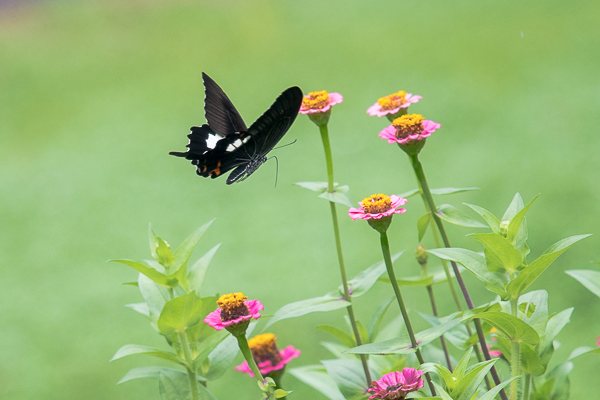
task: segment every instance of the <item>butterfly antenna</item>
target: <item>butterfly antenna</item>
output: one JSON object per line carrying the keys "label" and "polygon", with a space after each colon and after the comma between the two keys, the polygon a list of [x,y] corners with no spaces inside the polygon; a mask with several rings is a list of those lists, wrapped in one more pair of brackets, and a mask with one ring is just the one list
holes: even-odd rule
{"label": "butterfly antenna", "polygon": [[277,187],[278,179],[278,168],[279,170],[278,158],[274,155],[270,157],[267,159],[271,159],[271,158],[275,159],[276,163],[276,170],[275,183],[274,187],[276,188]]}
{"label": "butterfly antenna", "polygon": [[297,141],[297,139],[295,139],[291,142],[274,148],[273,150],[275,150],[285,147],[295,144]]}

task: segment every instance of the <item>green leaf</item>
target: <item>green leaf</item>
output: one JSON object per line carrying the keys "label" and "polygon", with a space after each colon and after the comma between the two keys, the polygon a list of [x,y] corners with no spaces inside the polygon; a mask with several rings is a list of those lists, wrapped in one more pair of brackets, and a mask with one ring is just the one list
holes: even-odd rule
{"label": "green leaf", "polygon": [[447,222],[458,226],[474,228],[484,228],[487,226],[480,222],[471,218],[467,216],[461,211],[457,208],[451,205],[447,204],[443,204],[438,207],[437,215],[442,219]]}
{"label": "green leaf", "polygon": [[[370,343],[355,347],[349,350],[349,353],[358,354],[410,354],[415,351],[408,336],[404,333],[392,339],[374,343]],[[466,317],[461,313],[456,313],[441,320],[440,324],[416,333],[415,337],[420,348],[442,336],[445,332],[458,326]]]}
{"label": "green leaf", "polygon": [[390,306],[396,298],[392,297],[384,303],[379,306],[372,315],[368,325],[368,331],[369,337],[371,341],[376,338],[378,334],[384,317]]}
{"label": "green leaf", "polygon": [[161,374],[159,376],[159,394],[161,400],[191,400],[190,386],[185,376]]}
{"label": "green leaf", "polygon": [[[539,376],[543,374],[546,368],[546,364],[542,360],[536,350],[530,346],[526,345],[520,345],[520,358],[522,363],[522,367],[524,372],[529,373],[535,376]],[[506,354],[507,359],[510,359],[510,354]]]}
{"label": "green leaf", "polygon": [[511,202],[503,215],[502,220],[507,222],[511,220],[516,216],[518,212],[524,208],[524,203],[520,193],[517,192],[514,196]]}
{"label": "green leaf", "polygon": [[549,347],[560,332],[570,321],[570,318],[575,308],[568,308],[554,315],[548,320],[542,342],[541,347],[542,351]]}
{"label": "green leaf", "polygon": [[330,376],[326,372],[324,368],[320,366],[308,366],[304,367],[296,368],[289,370],[290,374],[309,386],[313,388],[325,396],[328,400],[345,400],[345,398],[338,388],[336,384]]}
{"label": "green leaf", "polygon": [[178,271],[182,266],[186,265],[190,258],[195,248],[198,244],[202,237],[214,221],[214,219],[198,228],[181,243],[174,252],[174,259],[172,267],[173,271],[174,272]]}
{"label": "green leaf", "polygon": [[482,395],[481,395],[476,399],[479,400],[494,400],[499,393],[503,389],[510,384],[513,380],[518,379],[518,377],[515,377],[501,383]]}
{"label": "green leaf", "polygon": [[541,196],[538,194],[524,207],[518,211],[510,221],[508,225],[507,232],[507,239],[512,242],[514,242],[520,237],[526,237],[526,233],[522,232],[523,229],[525,229],[523,224],[525,219],[526,214],[535,201]]}
{"label": "green leaf", "polygon": [[500,232],[500,222],[498,218],[494,214],[488,210],[482,207],[473,204],[467,203],[462,203],[470,208],[480,216],[487,224],[493,232],[498,233]]}
{"label": "green leaf", "polygon": [[435,188],[430,190],[431,193],[435,195],[449,195],[454,194],[471,191],[475,191],[479,190],[479,187],[447,187],[445,188]]}
{"label": "green leaf", "polygon": [[149,316],[154,324],[155,325],[162,310],[168,298],[167,290],[143,274],[138,274],[138,288],[147,306]]}
{"label": "green leaf", "polygon": [[166,268],[169,268],[173,260],[173,254],[171,250],[170,245],[164,240],[155,234],[150,225],[149,226],[149,241],[151,253],[152,258],[153,258]]}
{"label": "green leaf", "polygon": [[124,306],[146,317],[150,317],[150,312],[146,303],[145,302],[142,302],[138,303],[133,303],[127,304]]}
{"label": "green leaf", "polygon": [[355,346],[355,341],[354,337],[343,330],[333,326],[329,325],[317,325],[317,329],[323,332],[327,333],[337,339],[339,343],[347,347],[351,347]]}
{"label": "green leaf", "polygon": [[347,307],[350,303],[343,299],[339,293],[330,293],[323,296],[311,298],[287,304],[278,310],[268,322],[267,327],[268,327],[279,321],[292,318],[295,318],[316,312],[324,312],[331,311]]}
{"label": "green leaf", "polygon": [[592,236],[588,234],[584,235],[575,235],[564,239],[556,243],[552,246],[543,254],[531,263],[526,266],[522,271],[520,271],[516,278],[511,281],[508,286],[508,291],[513,297],[517,297],[522,293],[541,276],[541,275],[558,257],[568,250],[567,249],[577,242],[590,236]]}
{"label": "green leaf", "polygon": [[179,364],[183,365],[176,355],[170,352],[157,348],[150,346],[132,344],[128,344],[121,347],[113,356],[110,361],[113,361],[134,355],[146,355],[156,357]]}
{"label": "green leaf", "polygon": [[318,192],[324,192],[326,191],[328,187],[328,183],[326,182],[296,182],[295,184],[298,186],[311,191]]}
{"label": "green leaf", "polygon": [[229,336],[216,346],[208,355],[208,369],[205,374],[207,380],[215,380],[219,378],[227,371],[231,368],[237,355],[239,352],[239,348],[237,344],[237,340],[233,336]]}
{"label": "green leaf", "polygon": [[336,191],[332,192],[325,192],[321,193],[318,197],[327,200],[331,202],[340,204],[349,207],[353,207],[352,203],[344,192]]}
{"label": "green leaf", "polygon": [[470,250],[459,248],[441,248],[437,249],[429,249],[427,252],[442,259],[455,262],[460,264],[473,273],[474,273],[479,280],[485,283],[487,288],[500,296],[505,297],[506,292],[504,288],[504,282],[502,276],[491,272],[487,270],[484,257],[479,253],[474,252]]}
{"label": "green leaf", "polygon": [[598,297],[600,297],[600,271],[586,270],[569,270],[565,272],[579,282],[586,288]]}
{"label": "green leaf", "polygon": [[363,369],[359,361],[355,360],[324,360],[322,363],[326,369],[328,374],[333,380],[342,393],[347,399],[360,394],[364,394],[365,386]]}
{"label": "green leaf", "polygon": [[470,236],[482,243],[486,250],[490,252],[499,261],[506,271],[510,274],[514,273],[521,265],[523,262],[523,255],[511,244],[509,240],[499,234],[493,233],[483,233],[481,234],[472,234]]}
{"label": "green leaf", "polygon": [[[381,261],[372,265],[361,272],[349,281],[348,282],[348,286],[352,297],[354,298],[362,296],[364,294],[376,283],[380,276],[386,272],[385,261]],[[403,253],[402,251],[391,255],[392,262],[395,262]],[[343,289],[341,285],[338,289],[343,294]]]}
{"label": "green leaf", "polygon": [[167,335],[175,333],[183,333],[189,328],[199,323],[206,315],[203,313],[209,300],[214,304],[214,297],[206,298],[199,298],[194,292],[174,298],[166,303],[162,311],[158,320],[158,327],[161,333]]}
{"label": "green leaf", "polygon": [[186,377],[187,375],[185,371],[177,369],[162,367],[157,367],[154,366],[150,367],[143,367],[131,369],[131,370],[117,382],[120,384],[130,381],[139,379],[154,378],[158,378],[162,374],[173,376],[182,376]]}
{"label": "green leaf", "polygon": [[126,265],[134,269],[140,273],[146,276],[155,282],[159,284],[167,287],[171,287],[177,283],[172,281],[165,275],[146,263],[132,260],[122,259],[116,260],[110,260],[110,261]]}
{"label": "green leaf", "polygon": [[431,222],[431,213],[427,213],[423,215],[417,220],[418,241],[421,242],[426,233],[429,226]]}
{"label": "green leaf", "polygon": [[518,318],[503,312],[488,311],[476,314],[475,313],[474,318],[478,318],[484,320],[496,328],[512,341],[527,344],[534,346],[539,343],[539,336],[533,328]]}
{"label": "green leaf", "polygon": [[220,244],[217,244],[196,261],[192,266],[188,268],[187,275],[190,289],[195,291],[197,295],[200,295],[200,290],[204,281],[207,270],[213,258],[220,246]]}
{"label": "green leaf", "polygon": [[584,347],[579,347],[573,350],[569,356],[567,360],[571,361],[581,356],[589,354],[600,354],[600,347],[594,347],[582,346]]}
{"label": "green leaf", "polygon": [[476,364],[469,368],[464,375],[459,380],[454,391],[452,391],[453,395],[459,394],[458,400],[470,400],[475,393],[480,384],[482,383],[485,377],[498,359],[491,359],[493,360],[484,361]]}

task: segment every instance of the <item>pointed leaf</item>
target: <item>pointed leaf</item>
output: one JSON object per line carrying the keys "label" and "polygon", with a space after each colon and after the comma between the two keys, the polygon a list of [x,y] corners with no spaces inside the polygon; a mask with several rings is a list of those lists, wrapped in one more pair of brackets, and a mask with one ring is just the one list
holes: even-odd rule
{"label": "pointed leaf", "polygon": [[466,203],[462,203],[470,208],[478,214],[488,225],[493,232],[499,233],[500,229],[500,222],[498,218],[494,214],[488,210],[482,207],[472,204]]}
{"label": "pointed leaf", "polygon": [[457,208],[448,204],[443,204],[438,207],[437,215],[442,219],[447,222],[458,226],[474,228],[484,228],[487,226],[480,222],[471,218],[467,216],[461,211]]}
{"label": "pointed leaf", "polygon": [[193,265],[189,267],[187,272],[190,289],[195,291],[197,295],[200,295],[200,290],[205,278],[206,272],[213,258],[220,246],[220,244],[217,244],[196,261]]}
{"label": "pointed leaf", "polygon": [[340,204],[349,207],[353,207],[352,203],[344,192],[336,191],[332,192],[325,192],[321,193],[318,197],[327,200],[331,202]]}
{"label": "pointed leaf", "polygon": [[600,271],[586,270],[570,270],[565,272],[579,282],[586,288],[598,297],[600,297]]}
{"label": "pointed leaf", "polygon": [[499,234],[493,233],[484,233],[469,235],[484,245],[485,249],[495,256],[501,263],[508,273],[514,273],[523,262],[523,256],[507,239]]}
{"label": "pointed leaf", "polygon": [[539,336],[533,328],[518,318],[506,313],[502,312],[487,311],[475,315],[474,318],[482,319],[494,326],[501,332],[511,340],[516,342],[529,344],[533,346],[537,345],[539,342]]}
{"label": "pointed leaf", "polygon": [[131,369],[125,376],[118,381],[118,385],[119,384],[138,379],[153,378],[158,378],[160,374],[164,374],[174,376],[187,376],[186,372],[182,370],[170,368],[162,367],[154,367],[143,367]]}
{"label": "pointed leaf", "polygon": [[124,259],[117,260],[112,260],[110,261],[126,265],[134,269],[140,273],[143,274],[155,282],[159,284],[167,287],[171,287],[176,283],[171,280],[165,275],[157,270],[153,268],[148,264],[144,262],[137,261]]}
{"label": "pointed leaf", "polygon": [[328,183],[326,182],[297,182],[296,185],[300,187],[311,191],[318,192],[324,192],[326,191],[328,187]]}
{"label": "pointed leaf", "polygon": [[511,383],[514,380],[519,378],[515,377],[501,383],[482,395],[480,396],[479,396],[477,400],[494,400],[501,390]]}
{"label": "pointed leaf", "polygon": [[503,215],[502,220],[507,222],[511,220],[515,217],[518,212],[524,208],[524,203],[521,195],[517,192],[514,196],[511,202]]}
{"label": "pointed leaf", "polygon": [[350,303],[345,300],[337,293],[330,293],[323,296],[312,298],[291,303],[285,305],[277,311],[269,321],[266,327],[268,327],[279,321],[291,318],[295,318],[316,312],[325,312],[339,309],[347,307]]}
{"label": "pointed leaf", "polygon": [[174,259],[172,267],[173,271],[177,271],[184,265],[188,262],[194,250],[198,244],[202,237],[214,221],[214,219],[203,225],[197,229],[180,244],[174,252]]}
{"label": "pointed leaf", "polygon": [[355,360],[324,360],[322,363],[326,369],[328,374],[334,381],[342,394],[348,398],[361,394],[364,394],[365,386],[363,369],[359,361]]}
{"label": "pointed leaf", "polygon": [[322,394],[330,400],[345,400],[345,398],[333,380],[326,372],[324,368],[320,366],[307,366],[305,367],[290,369],[290,374]]}
{"label": "pointed leaf", "polygon": [[445,188],[435,188],[430,190],[431,193],[435,195],[449,195],[454,194],[471,191],[475,191],[479,190],[479,187],[447,187]]}
{"label": "pointed leaf", "polygon": [[542,351],[551,345],[554,340],[558,335],[563,328],[570,322],[570,318],[575,308],[568,308],[554,315],[548,320],[543,339],[541,346]]}
{"label": "pointed leaf", "polygon": [[121,347],[113,356],[110,361],[114,361],[123,358],[134,355],[146,355],[155,357],[170,361],[176,363],[181,364],[181,363],[177,356],[170,352],[157,348],[150,346],[141,345],[133,344],[128,344]]}
{"label": "pointed leaf", "polygon": [[418,240],[420,242],[421,242],[426,233],[429,226],[431,222],[431,215],[430,213],[426,213],[419,218],[417,222]]}
{"label": "pointed leaf", "polygon": [[509,241],[513,241],[520,235],[524,234],[519,232],[522,230],[526,214],[535,201],[541,196],[538,194],[524,207],[518,211],[515,215],[510,221],[508,225],[507,232],[507,237]]}
{"label": "pointed leaf", "polygon": [[[372,265],[358,274],[347,283],[352,297],[355,298],[364,294],[376,283],[380,276],[386,272],[385,261],[381,261]],[[392,262],[394,262],[401,256],[403,252],[399,252],[392,255]],[[343,293],[341,285],[338,290]]]}
{"label": "pointed leaf", "polygon": [[508,286],[508,290],[513,297],[516,297],[525,291],[529,286],[535,282],[548,267],[570,247],[577,242],[590,236],[589,234],[587,235],[575,235],[564,239],[556,243],[552,246],[543,254],[519,272],[516,278],[511,281]]}

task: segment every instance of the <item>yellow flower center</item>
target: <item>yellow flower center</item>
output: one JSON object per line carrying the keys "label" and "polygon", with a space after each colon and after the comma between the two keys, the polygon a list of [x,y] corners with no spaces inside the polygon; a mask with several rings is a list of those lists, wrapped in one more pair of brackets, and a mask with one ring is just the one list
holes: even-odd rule
{"label": "yellow flower center", "polygon": [[423,128],[422,125],[424,118],[421,114],[406,114],[397,118],[392,121],[392,125],[396,128],[396,137],[405,137],[411,134],[420,134]]}
{"label": "yellow flower center", "polygon": [[303,98],[302,105],[302,109],[321,109],[328,105],[329,99],[329,93],[324,90],[320,91],[316,91],[310,92]]}
{"label": "yellow flower center", "polygon": [[237,292],[235,293],[225,294],[220,297],[217,301],[218,306],[221,310],[221,321],[227,321],[232,320],[249,314],[249,310],[245,304],[247,297],[241,292]]}
{"label": "yellow flower center", "polygon": [[381,108],[381,109],[385,110],[389,110],[397,108],[403,105],[406,101],[406,97],[407,93],[402,90],[396,92],[378,99],[377,102]]}
{"label": "yellow flower center", "polygon": [[256,362],[259,363],[266,361],[270,361],[274,365],[281,361],[281,356],[276,344],[276,336],[270,333],[266,333],[255,336],[248,341],[249,346]]}
{"label": "yellow flower center", "polygon": [[381,213],[390,210],[392,202],[390,197],[384,194],[374,194],[366,198],[361,201],[361,205],[364,211],[371,214]]}

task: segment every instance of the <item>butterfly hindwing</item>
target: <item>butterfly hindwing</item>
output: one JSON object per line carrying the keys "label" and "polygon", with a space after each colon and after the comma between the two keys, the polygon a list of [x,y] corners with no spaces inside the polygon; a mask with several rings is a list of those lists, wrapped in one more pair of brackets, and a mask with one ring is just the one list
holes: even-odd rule
{"label": "butterfly hindwing", "polygon": [[202,75],[205,88],[205,117],[211,129],[221,136],[225,136],[237,132],[245,132],[247,128],[241,116],[228,97],[215,81],[206,74],[204,72]]}

